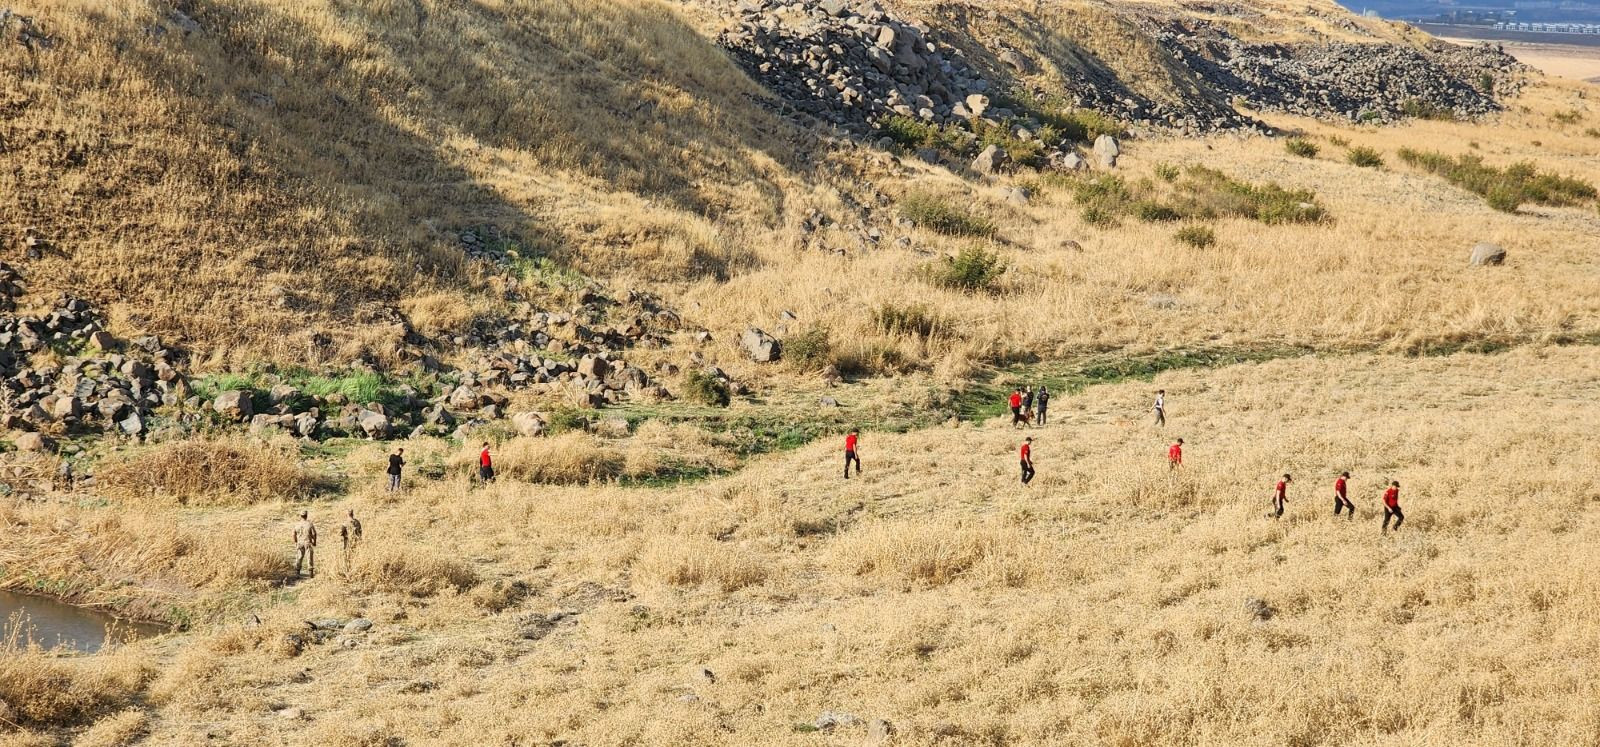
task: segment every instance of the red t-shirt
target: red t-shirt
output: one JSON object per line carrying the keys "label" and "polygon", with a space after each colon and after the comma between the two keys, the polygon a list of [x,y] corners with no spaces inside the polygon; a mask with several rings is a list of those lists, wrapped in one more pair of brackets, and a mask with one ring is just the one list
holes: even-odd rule
{"label": "red t-shirt", "polygon": [[1385,491],[1383,498],[1384,502],[1387,507],[1393,508],[1398,506],[1398,500],[1399,488],[1391,487]]}
{"label": "red t-shirt", "polygon": [[491,459],[489,449],[484,449],[480,454],[480,465],[486,467],[491,466]]}
{"label": "red t-shirt", "polygon": [[1286,491],[1287,483],[1280,480],[1276,486],[1276,497],[1280,499],[1286,499]]}
{"label": "red t-shirt", "polygon": [[1030,460],[1031,458],[1031,444],[1025,443],[1021,446],[1020,453],[1020,458],[1025,461]]}
{"label": "red t-shirt", "polygon": [[1181,445],[1173,444],[1169,450],[1169,461],[1181,464],[1182,460],[1182,449]]}
{"label": "red t-shirt", "polygon": [[1336,495],[1340,497],[1346,497],[1346,482],[1345,478],[1341,477],[1336,479],[1335,488]]}
{"label": "red t-shirt", "polygon": [[1010,407],[1015,408],[1019,408],[1021,405],[1021,394],[1014,392],[1009,398]]}
{"label": "red t-shirt", "polygon": [[845,447],[846,451],[853,452],[856,450],[857,440],[857,434],[848,434],[845,440]]}

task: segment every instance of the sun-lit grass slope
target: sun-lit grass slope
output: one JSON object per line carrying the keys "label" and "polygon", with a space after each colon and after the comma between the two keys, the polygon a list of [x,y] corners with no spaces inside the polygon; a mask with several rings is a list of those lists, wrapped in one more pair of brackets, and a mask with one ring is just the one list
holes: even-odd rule
{"label": "sun-lit grass slope", "polygon": [[[262,607],[260,629],[226,623],[194,633],[143,694],[155,744],[217,738],[249,743],[578,742],[589,744],[856,744],[866,737],[868,719],[891,721],[897,744],[1542,744],[1590,742],[1600,725],[1593,671],[1600,656],[1587,622],[1595,608],[1593,543],[1599,538],[1600,454],[1590,435],[1600,404],[1600,359],[1589,349],[1528,347],[1504,354],[1421,358],[1363,355],[1283,360],[1098,387],[1055,401],[1053,425],[1033,431],[1040,477],[1030,489],[1017,485],[1015,449],[1022,435],[999,421],[896,435],[865,433],[863,480],[839,481],[837,443],[823,443],[758,461],[734,476],[675,490],[539,487],[507,482],[469,493],[461,480],[427,484],[396,500],[364,488],[348,500],[365,519],[369,539],[350,574],[327,573]],[[302,620],[362,614],[378,624],[353,650],[326,643],[296,655],[279,641]],[[1378,491],[1392,478],[1404,485],[1405,529],[1385,537],[1379,532]],[[226,526],[269,529],[287,520],[289,507],[256,506],[227,515]],[[1331,517],[1331,480],[1341,469],[1352,471],[1357,520]],[[1296,475],[1286,518],[1267,518],[1272,482],[1284,471]],[[1169,427],[1153,429],[1145,409],[1155,386],[1169,391]],[[823,710],[854,714],[862,723],[810,733]],[[1187,439],[1187,468],[1174,474],[1164,462],[1170,438]],[[215,525],[217,515],[161,512],[182,527]],[[308,720],[281,719],[273,710],[303,707]],[[314,507],[326,522],[345,504]]]}
{"label": "sun-lit grass slope", "polygon": [[[157,332],[234,361],[389,358],[402,333],[390,306],[439,290],[467,299],[490,292],[464,263],[451,231],[490,222],[523,237],[529,248],[563,258],[596,246],[595,265],[627,257],[603,251],[623,244],[685,274],[709,218],[766,220],[779,196],[773,183],[794,151],[779,123],[756,103],[757,89],[672,6],[648,0],[293,2],[181,2],[196,31],[169,14],[170,2],[24,1],[10,6],[50,38],[47,45],[17,43],[14,19],[0,48],[0,233],[6,237],[4,258],[21,268],[38,297],[73,291],[112,308],[121,332]],[[24,259],[22,238],[30,231],[52,245],[39,260]],[[606,219],[629,208],[640,214],[629,222]],[[561,212],[568,203],[585,205],[582,217]]]}

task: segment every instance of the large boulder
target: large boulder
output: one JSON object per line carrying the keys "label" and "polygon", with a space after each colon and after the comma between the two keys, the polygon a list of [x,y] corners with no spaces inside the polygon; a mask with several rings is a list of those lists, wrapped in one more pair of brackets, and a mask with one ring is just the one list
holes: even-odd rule
{"label": "large boulder", "polygon": [[118,422],[119,428],[128,435],[133,436],[137,436],[143,433],[145,429],[145,425],[143,419],[138,411],[133,411],[128,417]]}
{"label": "large boulder", "polygon": [[78,417],[82,411],[82,402],[76,397],[64,396],[57,399],[52,406],[52,414],[55,419],[62,420]]}
{"label": "large boulder", "polygon": [[103,330],[99,330],[91,334],[88,339],[89,345],[94,349],[103,352],[111,351],[115,346],[115,338],[109,333]]}
{"label": "large boulder", "polygon": [[535,437],[543,435],[546,427],[545,420],[536,412],[521,412],[513,415],[510,420],[519,434],[524,436]]}
{"label": "large boulder", "polygon": [[1121,153],[1120,145],[1116,138],[1110,135],[1101,135],[1096,140],[1093,147],[1093,151],[1101,166],[1108,168],[1115,168]]}
{"label": "large boulder", "polygon": [[1502,265],[1507,257],[1507,253],[1505,249],[1495,244],[1484,242],[1473,247],[1469,261],[1472,266],[1495,266]]}
{"label": "large boulder", "polygon": [[480,398],[477,392],[467,385],[460,385],[449,394],[448,401],[452,408],[464,410],[477,409],[480,405]]}
{"label": "large boulder", "polygon": [[230,390],[218,394],[212,406],[215,411],[230,419],[237,421],[244,421],[253,416],[253,404],[250,391]]}
{"label": "large boulder", "polygon": [[988,109],[990,105],[990,100],[987,96],[980,93],[974,93],[967,96],[964,101],[966,109],[975,117],[981,117]]}
{"label": "large boulder", "polygon": [[611,369],[609,362],[594,355],[586,355],[578,360],[577,370],[580,375],[586,378],[604,378]]}
{"label": "large boulder", "polygon": [[13,442],[15,449],[20,452],[44,452],[52,450],[54,445],[50,439],[37,432],[28,432],[20,435]]}
{"label": "large boulder", "polygon": [[756,362],[775,362],[781,359],[781,344],[777,339],[757,328],[752,327],[746,329],[740,339],[741,346],[749,357]]}
{"label": "large boulder", "polygon": [[360,428],[370,439],[385,439],[390,436],[391,426],[389,419],[386,415],[370,410],[362,410],[357,417],[357,423]]}
{"label": "large boulder", "polygon": [[995,173],[1005,167],[1010,161],[1009,154],[997,145],[990,144],[972,161],[971,168],[978,173],[987,174]]}

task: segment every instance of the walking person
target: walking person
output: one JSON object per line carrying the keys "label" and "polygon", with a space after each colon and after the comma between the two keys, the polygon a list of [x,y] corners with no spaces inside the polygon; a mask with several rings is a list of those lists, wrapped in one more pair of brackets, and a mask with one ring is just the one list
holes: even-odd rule
{"label": "walking person", "polygon": [[1022,411],[1025,419],[1031,419],[1035,398],[1035,394],[1033,388],[1025,386],[1023,389]]}
{"label": "walking person", "polygon": [[1164,396],[1165,394],[1164,389],[1157,392],[1154,404],[1155,425],[1162,428],[1165,424],[1165,413]]}
{"label": "walking person", "polygon": [[1020,389],[1014,389],[1009,398],[1009,405],[1013,414],[1012,426],[1015,428],[1020,424],[1025,428],[1027,425],[1027,420],[1022,411],[1022,395]]}
{"label": "walking person", "polygon": [[859,435],[858,430],[852,429],[845,438],[845,454],[844,475],[845,479],[850,479],[850,469],[853,462],[858,478],[861,473],[861,463],[858,454],[858,439]]}
{"label": "walking person", "polygon": [[1336,518],[1344,509],[1348,509],[1348,519],[1354,519],[1355,508],[1352,502],[1347,497],[1347,482],[1351,474],[1345,470],[1336,480],[1334,486],[1335,507],[1334,511]]}
{"label": "walking person", "polygon": [[493,482],[495,474],[490,453],[490,444],[487,442],[483,442],[479,458],[479,475],[480,483],[485,484]]}
{"label": "walking person", "polygon": [[361,521],[355,517],[353,509],[347,509],[348,524],[350,531],[350,548],[355,549],[361,542],[363,538],[363,527]]}
{"label": "walking person", "polygon": [[1276,483],[1275,494],[1273,500],[1275,508],[1274,518],[1280,518],[1284,513],[1287,500],[1287,487],[1292,481],[1292,476],[1286,472],[1280,481]]}
{"label": "walking person", "polygon": [[1184,442],[1183,438],[1178,438],[1169,448],[1168,456],[1169,460],[1169,470],[1180,469],[1183,465],[1183,454],[1182,454]]}
{"label": "walking person", "polygon": [[1034,477],[1035,473],[1031,452],[1032,437],[1027,437],[1021,447],[1020,452],[1021,481],[1024,486],[1029,485]]}
{"label": "walking person", "polygon": [[362,537],[362,526],[360,521],[354,516],[353,509],[348,509],[347,513],[348,521],[340,525],[339,530],[341,545],[341,562],[343,570],[347,572],[351,569],[353,553],[359,545]]}
{"label": "walking person", "polygon": [[1398,481],[1392,481],[1383,495],[1384,506],[1383,533],[1387,534],[1391,517],[1395,519],[1393,529],[1398,530],[1405,519],[1399,503],[1399,494],[1400,486]]}
{"label": "walking person", "polygon": [[401,483],[402,470],[405,463],[403,456],[404,448],[402,447],[397,449],[395,453],[389,455],[389,461],[387,470],[388,478],[388,485],[387,492],[393,493],[399,491]]}
{"label": "walking person", "polygon": [[293,539],[298,552],[296,571],[296,576],[303,575],[302,571],[303,567],[309,570],[309,575],[315,578],[315,549],[317,542],[317,532],[313,523],[309,518],[307,511],[301,511],[300,520],[294,527]]}
{"label": "walking person", "polygon": [[1041,385],[1035,398],[1036,413],[1035,424],[1041,426],[1045,425],[1047,421],[1048,404],[1051,396],[1049,391],[1046,386]]}

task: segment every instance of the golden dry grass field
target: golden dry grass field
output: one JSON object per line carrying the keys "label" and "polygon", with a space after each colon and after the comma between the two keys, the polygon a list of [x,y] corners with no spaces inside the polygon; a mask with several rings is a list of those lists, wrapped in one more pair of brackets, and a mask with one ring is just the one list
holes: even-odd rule
{"label": "golden dry grass field", "polygon": [[[475,446],[436,439],[315,444],[229,433],[158,445],[95,444],[96,485],[31,501],[0,498],[0,584],[176,625],[174,632],[87,657],[10,642],[0,653],[0,745],[971,745],[1532,745],[1600,743],[1595,541],[1600,540],[1600,214],[1595,203],[1502,209],[1398,157],[1408,147],[1600,181],[1600,111],[1591,85],[1538,78],[1495,118],[1369,127],[1260,114],[1318,149],[1312,158],[1288,153],[1283,137],[1131,138],[1117,174],[1136,189],[1185,190],[1191,166],[1313,194],[1320,222],[1097,220],[1079,203],[1080,182],[1025,171],[987,179],[802,129],[759,103],[764,94],[714,44],[717,16],[702,4],[628,1],[187,2],[203,32],[150,35],[166,4],[16,1],[59,39],[54,54],[0,44],[0,257],[26,269],[35,303],[72,289],[111,309],[117,334],[158,331],[196,349],[204,367],[399,359],[395,308],[428,333],[449,334],[501,309],[504,280],[464,260],[449,232],[489,222],[520,232],[562,263],[617,287],[656,291],[713,339],[691,350],[753,387],[727,409],[635,405],[626,433],[493,438],[501,480],[474,487]],[[1142,41],[1090,1],[1050,4],[1060,39],[1030,42],[983,7],[961,32],[1050,55],[1090,48],[1144,85],[1183,90]],[[1057,391],[1050,425],[1033,430],[1039,479],[1018,485],[1018,432],[997,416],[996,392],[1103,363],[1108,371]],[[735,344],[746,324],[776,325],[826,339],[825,360],[756,365]],[[1262,36],[1295,40],[1334,33],[1332,3],[1266,3]],[[979,247],[1007,266],[987,291],[961,291],[928,281],[941,259]],[[896,220],[922,199],[994,227],[991,237],[953,236]],[[323,535],[318,577],[293,583],[292,517],[310,510]],[[840,479],[840,437],[851,424],[864,427],[862,479]],[[1404,529],[1380,533],[1379,494],[1389,479],[1403,484]],[[412,469],[404,493],[383,491],[383,456],[403,444]],[[1358,517],[1332,518],[1331,482],[1350,469]],[[359,618],[373,628],[316,641],[306,621]],[[357,552],[338,550],[338,522],[352,508],[366,526]],[[1469,267],[1468,252],[1480,240],[1507,247],[1504,267]],[[1266,517],[1274,480],[1293,472],[1287,516]],[[1139,366],[1217,350],[1242,364]],[[1147,410],[1155,388],[1168,390],[1169,425],[1153,428]],[[28,260],[18,240],[32,227],[57,249]],[[1186,439],[1186,467],[1169,470],[1166,446]],[[1350,164],[1355,147],[1377,150],[1381,168]],[[1210,229],[1209,247],[1180,242],[1182,228]],[[816,375],[824,361],[847,372],[838,386]],[[774,432],[804,434],[752,454]],[[897,3],[935,15],[950,3]]]}

